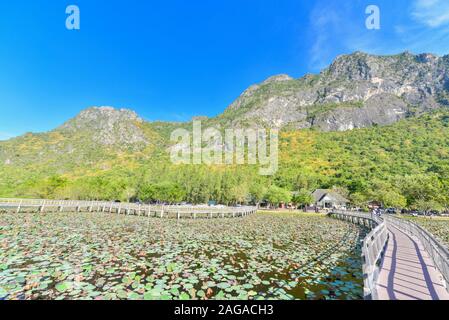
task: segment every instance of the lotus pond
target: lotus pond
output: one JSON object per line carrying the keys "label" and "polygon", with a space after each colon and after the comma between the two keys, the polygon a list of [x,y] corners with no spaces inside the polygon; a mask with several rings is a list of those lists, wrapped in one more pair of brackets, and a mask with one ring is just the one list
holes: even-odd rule
{"label": "lotus pond", "polygon": [[429,232],[435,236],[444,244],[449,248],[449,218],[441,217],[405,217],[408,219],[418,224]]}
{"label": "lotus pond", "polygon": [[100,300],[119,299],[176,300],[197,299],[363,299],[362,263],[360,256],[360,242],[366,232],[355,225],[317,215],[273,214],[259,214],[243,219],[184,220],[180,221],[98,213],[64,213],[30,214],[0,213],[0,299],[93,299]]}

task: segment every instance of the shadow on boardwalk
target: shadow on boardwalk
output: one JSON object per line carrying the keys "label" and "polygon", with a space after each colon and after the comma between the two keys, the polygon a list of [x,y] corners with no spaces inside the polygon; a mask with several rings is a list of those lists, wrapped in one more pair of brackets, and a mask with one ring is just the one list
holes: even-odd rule
{"label": "shadow on boardwalk", "polygon": [[444,287],[442,283],[442,276],[435,267],[431,259],[420,243],[416,238],[411,237],[393,226],[389,226],[390,240],[388,244],[385,256],[379,276],[378,285],[378,295],[380,300],[449,300],[449,294]]}

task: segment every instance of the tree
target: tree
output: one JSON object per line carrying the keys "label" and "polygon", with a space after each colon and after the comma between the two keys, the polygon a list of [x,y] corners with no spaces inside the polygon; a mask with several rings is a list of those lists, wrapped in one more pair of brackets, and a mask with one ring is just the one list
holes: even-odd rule
{"label": "tree", "polygon": [[381,192],[380,197],[381,201],[385,207],[400,208],[405,208],[407,204],[407,199],[399,193],[395,191],[385,191]]}
{"label": "tree", "polygon": [[59,176],[52,176],[43,182],[39,189],[40,189],[40,196],[43,198],[54,198],[67,186],[68,182],[67,178]]}
{"label": "tree", "polygon": [[232,201],[235,203],[241,204],[247,201],[248,199],[249,193],[248,188],[245,184],[241,184],[233,187],[231,189],[230,193]]}
{"label": "tree", "polygon": [[166,181],[158,184],[146,184],[140,187],[138,194],[139,200],[147,202],[153,201],[173,203],[178,203],[184,200],[186,196],[185,190],[177,184]]}
{"label": "tree", "polygon": [[181,188],[178,184],[172,183],[166,183],[162,190],[166,193],[165,198],[166,201],[170,203],[179,203],[185,199],[186,194],[183,188]]}
{"label": "tree", "polygon": [[262,183],[256,182],[250,187],[250,194],[252,201],[257,205],[255,206],[259,207],[261,201],[264,200],[264,197],[267,193],[267,189]]}
{"label": "tree", "polygon": [[367,208],[367,204],[369,199],[367,199],[366,195],[363,194],[359,192],[357,192],[352,194],[351,193],[350,198],[351,202],[354,206],[365,209]]}
{"label": "tree", "polygon": [[398,189],[393,186],[387,182],[376,179],[372,181],[371,189],[368,194],[369,194],[370,200],[378,201],[385,207],[401,208],[405,208],[407,205],[407,200]]}
{"label": "tree", "polygon": [[137,195],[139,199],[140,200],[144,202],[149,202],[154,201],[154,200],[156,196],[156,192],[155,187],[151,184],[144,184],[146,185],[141,185],[138,191],[138,193]]}
{"label": "tree", "polygon": [[314,199],[311,193],[308,191],[304,189],[302,189],[297,194],[293,196],[292,201],[296,206],[299,206],[305,208],[309,205],[313,203]]}
{"label": "tree", "polygon": [[[425,208],[429,204],[433,204],[437,208],[444,206],[445,196],[444,187],[438,177],[434,175],[424,175],[411,175],[403,177],[399,180],[399,183],[402,187],[403,193],[407,201],[408,206],[414,208],[421,207]],[[427,205],[422,206],[426,203]]]}
{"label": "tree", "polygon": [[422,200],[417,200],[412,207],[414,209],[424,212],[429,212],[433,210],[439,212],[441,212],[445,210],[444,206],[440,204],[440,203],[433,200],[428,201]]}
{"label": "tree", "polygon": [[273,206],[275,207],[279,207],[279,204],[283,203],[286,204],[290,202],[292,197],[290,192],[282,188],[275,186],[271,186],[268,190],[266,195],[265,197],[268,202]]}

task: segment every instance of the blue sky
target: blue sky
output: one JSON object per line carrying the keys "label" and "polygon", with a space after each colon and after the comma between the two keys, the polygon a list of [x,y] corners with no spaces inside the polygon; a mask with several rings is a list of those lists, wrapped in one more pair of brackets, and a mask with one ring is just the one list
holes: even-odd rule
{"label": "blue sky", "polygon": [[[449,0],[223,0],[172,1],[132,0],[17,0],[0,3],[0,140],[31,131],[35,132],[51,130],[87,107],[104,105],[132,109],[147,120],[185,121],[196,115],[213,116],[221,112],[247,87],[272,75],[286,73],[294,77],[317,72],[328,64],[338,55],[359,50],[377,54],[391,54],[407,50],[418,53],[431,52],[442,55],[449,53]],[[72,4],[78,5],[81,12],[81,31],[70,31],[65,28],[66,7]],[[371,4],[378,5],[381,15],[381,30],[368,30],[365,26],[365,8]]]}

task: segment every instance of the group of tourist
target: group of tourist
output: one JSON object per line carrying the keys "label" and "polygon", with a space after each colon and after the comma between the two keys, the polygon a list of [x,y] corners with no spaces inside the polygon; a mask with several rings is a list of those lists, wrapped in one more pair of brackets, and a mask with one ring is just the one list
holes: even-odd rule
{"label": "group of tourist", "polygon": [[372,215],[375,216],[381,217],[383,213],[383,210],[379,208],[376,208],[372,210]]}

